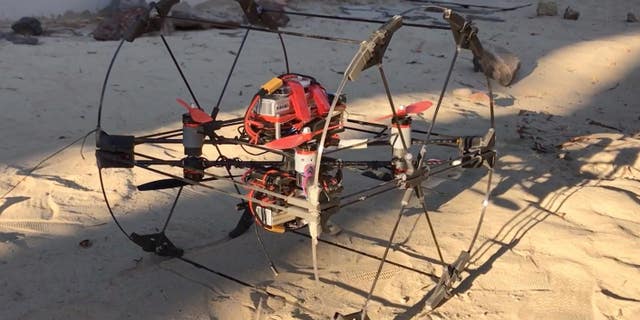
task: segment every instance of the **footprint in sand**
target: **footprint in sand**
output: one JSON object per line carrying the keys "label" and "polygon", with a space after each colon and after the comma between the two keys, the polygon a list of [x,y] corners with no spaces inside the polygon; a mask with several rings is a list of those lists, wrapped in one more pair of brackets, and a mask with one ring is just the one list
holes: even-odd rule
{"label": "footprint in sand", "polygon": [[55,219],[58,215],[59,217],[60,210],[60,206],[56,203],[54,199],[53,200],[52,192],[48,192],[46,197],[46,204],[49,210],[46,212],[43,211],[42,215],[42,219],[48,220]]}
{"label": "footprint in sand", "polygon": [[[14,206],[15,208],[4,219],[0,219],[0,228],[4,228],[17,231],[56,235],[74,233],[81,225],[77,223],[68,222],[60,220],[61,211],[61,207],[55,199],[53,189],[50,185],[48,192],[41,196],[30,198],[23,202]],[[32,190],[36,190],[35,186]]]}
{"label": "footprint in sand", "polygon": [[77,233],[78,229],[82,227],[82,225],[77,223],[45,220],[29,219],[2,219],[0,222],[0,228],[18,231],[34,233],[56,235],[67,235]]}
{"label": "footprint in sand", "polygon": [[[377,271],[374,270],[370,271],[359,271],[345,272],[341,278],[345,281],[361,281],[368,282],[373,281],[376,275]],[[384,280],[388,280],[392,278],[401,271],[397,268],[385,268],[380,274],[379,279]]]}

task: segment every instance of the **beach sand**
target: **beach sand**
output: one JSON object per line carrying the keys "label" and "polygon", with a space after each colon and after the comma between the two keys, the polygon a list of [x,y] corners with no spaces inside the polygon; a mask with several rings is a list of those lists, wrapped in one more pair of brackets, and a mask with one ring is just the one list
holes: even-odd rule
{"label": "beach sand", "polygon": [[[640,15],[640,7],[630,1],[558,1],[561,12],[568,4],[582,12],[578,21],[535,16],[535,6],[488,15],[505,21],[476,20],[482,42],[507,48],[518,55],[523,63],[514,84],[506,88],[494,83],[498,159],[490,204],[469,267],[451,298],[433,312],[426,309],[423,301],[442,271],[420,204],[413,200],[405,212],[388,259],[406,268],[386,263],[368,310],[372,319],[638,319],[640,313],[640,24],[624,22],[628,10]],[[83,160],[77,143],[32,172],[28,171],[43,158],[95,128],[100,89],[117,42],[95,42],[85,29],[83,35],[60,34],[42,38],[39,46],[19,46],[0,40],[0,175],[0,195],[19,183],[0,203],[0,319],[255,319],[260,304],[260,319],[328,319],[336,312],[349,313],[361,309],[379,263],[375,259],[321,243],[318,248],[320,283],[313,281],[309,239],[299,235],[261,232],[268,250],[281,274],[272,275],[253,230],[231,241],[226,236],[240,217],[235,199],[197,187],[185,187],[167,232],[174,243],[186,250],[185,257],[263,289],[268,295],[176,260],[152,256],[128,241],[117,228],[104,205],[95,163],[93,134],[86,141]],[[190,99],[159,37],[145,37],[125,46],[116,62],[105,99],[101,127],[111,134],[141,134],[179,127],[181,110],[174,98]],[[404,27],[396,33],[384,61],[396,104],[437,98],[455,47],[449,31]],[[487,184],[487,169],[469,169],[430,181],[426,201],[445,260],[450,263],[470,244]],[[166,37],[202,105],[214,106],[241,39],[243,30],[209,30],[196,32],[175,32]],[[134,186],[162,177],[142,170],[108,169],[104,182],[112,206],[127,232],[155,232],[161,228],[176,191],[138,192]],[[402,191],[394,191],[343,209],[331,219],[343,232],[321,238],[381,257],[398,212]],[[275,35],[252,31],[222,103],[220,119],[241,116],[260,84],[284,71],[280,45]],[[489,109],[486,101],[452,93],[461,87],[486,93],[484,78],[472,70],[471,53],[464,51],[455,70],[434,130],[449,134],[481,134],[489,127]],[[315,76],[330,92],[335,89],[357,46],[285,36],[292,71]],[[349,116],[370,119],[390,112],[379,75],[372,69],[346,88]],[[416,5],[409,2],[351,1],[347,2],[289,1],[289,9],[381,19]],[[287,30],[365,40],[377,25],[292,17]],[[147,153],[178,159],[183,156],[180,146],[145,146]],[[377,182],[352,172],[345,175],[345,188],[352,191]],[[344,153],[346,159],[385,157],[387,150]],[[416,24],[440,21],[438,15],[417,13]],[[226,157],[245,156],[236,146],[222,148]],[[527,2],[502,0],[490,5],[513,6]],[[204,153],[214,160],[217,152],[208,146]],[[211,184],[232,192],[230,183]],[[78,244],[87,238],[92,245],[86,249]],[[433,108],[422,115],[430,120]]]}

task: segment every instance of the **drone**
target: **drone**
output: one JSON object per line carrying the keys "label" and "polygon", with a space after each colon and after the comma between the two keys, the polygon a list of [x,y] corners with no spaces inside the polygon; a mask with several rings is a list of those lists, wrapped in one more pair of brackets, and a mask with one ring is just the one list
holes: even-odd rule
{"label": "drone", "polygon": [[[170,16],[170,10],[179,0],[163,0],[150,4],[147,12],[138,17],[120,42],[107,71],[100,100],[96,133],[96,156],[100,182],[106,205],[117,226],[127,238],[144,250],[165,257],[176,258],[246,286],[257,287],[186,258],[185,251],[174,244],[165,233],[183,188],[189,186],[227,195],[238,200],[237,209],[243,212],[238,224],[229,234],[230,238],[239,237],[253,225],[273,233],[293,232],[307,227],[310,240],[314,279],[319,280],[316,248],[321,234],[329,228],[330,218],[344,208],[395,190],[403,193],[397,218],[363,308],[357,312],[345,315],[337,312],[333,319],[369,319],[367,308],[404,211],[413,196],[421,203],[443,268],[439,281],[426,301],[426,307],[436,308],[452,295],[455,283],[461,280],[463,272],[467,266],[489,202],[492,172],[497,158],[495,143],[496,138],[491,77],[505,86],[511,82],[517,69],[505,65],[499,56],[482,48],[477,35],[478,29],[472,22],[449,8],[427,5],[417,9],[441,13],[448,27],[411,24],[407,25],[451,30],[456,47],[438,102],[418,101],[404,106],[395,104],[383,66],[383,58],[395,32],[404,25],[402,15],[397,15],[386,21],[368,21],[382,24],[368,39],[361,41],[281,30],[268,13],[275,11],[260,6],[252,0],[238,0],[250,24],[231,25],[219,22]],[[164,36],[160,36],[191,96],[192,104],[177,98],[176,103],[186,110],[180,117],[182,125],[175,129],[141,136],[108,134],[103,128],[101,121],[105,93],[112,67],[125,41],[132,42],[163,19],[195,20],[216,26],[242,28],[246,30],[217,104],[211,112],[206,112],[196,98]],[[488,181],[478,223],[468,249],[462,250],[455,261],[445,264],[425,203],[423,184],[433,176],[459,168],[477,169],[488,167]],[[163,228],[158,232],[149,234],[127,233],[115,215],[104,186],[103,175],[115,167],[150,171],[166,178],[137,185],[139,191],[178,189],[177,195]],[[476,68],[482,71],[487,81],[490,100],[490,124],[486,131],[474,135],[456,136],[441,134],[433,131],[458,53],[463,49],[471,50]],[[243,117],[219,120],[220,103],[250,31],[278,34],[282,45],[287,71],[268,80],[259,88],[249,102]],[[345,42],[360,45],[334,91],[330,92],[312,76],[290,71],[282,34],[322,40]],[[389,104],[390,114],[371,121],[350,118],[347,98],[343,91],[348,82],[356,81],[361,73],[369,69],[378,69]],[[181,159],[166,159],[142,153],[136,149],[143,144],[166,145],[181,145],[185,153]],[[362,148],[377,148],[389,150],[388,156],[379,159],[351,161],[333,157],[334,153]],[[345,194],[346,180],[342,170],[359,169],[364,176],[381,181],[374,186]],[[430,159],[428,154],[432,146],[453,148],[457,155],[447,160]],[[219,151],[222,145],[241,146],[249,159],[227,158]],[[415,115],[434,108],[433,117],[427,130],[418,130]],[[245,148],[253,148],[282,158],[276,161],[255,160]],[[205,145],[212,145],[219,152],[214,161],[202,152]],[[239,134],[234,137],[224,136],[220,130],[225,128],[234,128]],[[353,131],[367,136],[359,139],[344,138]],[[225,168],[228,175],[213,174],[211,168]],[[170,167],[182,168],[182,175],[165,171]],[[235,187],[235,193],[218,186],[224,183]],[[326,18],[350,20],[346,17],[320,16]],[[233,175],[232,170],[243,170],[242,175]],[[276,266],[270,261],[271,268],[277,276]],[[287,12],[291,14],[306,15],[299,12]]]}

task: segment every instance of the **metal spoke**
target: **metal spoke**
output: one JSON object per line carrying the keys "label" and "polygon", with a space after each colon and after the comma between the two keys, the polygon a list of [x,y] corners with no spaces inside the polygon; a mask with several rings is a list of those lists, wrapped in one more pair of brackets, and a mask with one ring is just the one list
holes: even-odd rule
{"label": "metal spoke", "polygon": [[99,137],[101,125],[101,121],[103,105],[104,100],[106,91],[106,87],[107,87],[112,69],[115,63],[117,57],[125,41],[123,38],[119,43],[117,48],[113,55],[107,70],[104,81],[102,87],[100,97],[98,110],[97,125],[96,137]]}
{"label": "metal spoke", "polygon": [[246,41],[248,37],[250,31],[251,30],[247,29],[242,39],[241,43],[235,56],[232,64],[222,89],[216,104],[214,108],[211,113],[213,118],[216,119],[217,114],[219,110],[222,100],[234,71],[238,60],[243,49]]}
{"label": "metal spoke", "polygon": [[179,187],[178,191],[174,200],[168,216],[162,229],[161,233],[164,233],[167,228],[170,221],[172,217],[176,207],[178,201],[182,193],[183,187],[182,185],[181,187]]}
{"label": "metal spoke", "polygon": [[401,219],[403,215],[405,209],[414,191],[411,189],[407,189],[403,197],[401,207],[398,212],[398,216],[397,217],[393,228],[386,247],[382,257],[375,276],[371,287],[368,293],[367,297],[363,306],[362,319],[364,320],[366,316],[366,311],[369,301],[370,301],[376,286],[383,267],[394,239]]}
{"label": "metal spoke", "polygon": [[[255,234],[267,261],[271,270],[274,274],[276,276],[279,274],[276,266],[267,250],[257,225],[254,226],[255,230]],[[226,171],[231,178],[229,179],[234,183],[234,187],[238,195],[242,195],[242,193],[232,174],[231,173],[230,166],[225,166]],[[215,147],[220,157],[224,157],[218,145],[214,143],[214,147]],[[241,203],[244,205],[249,205],[245,203],[245,199],[241,199]]]}
{"label": "metal spoke", "polygon": [[[378,64],[378,68],[383,84],[388,101],[392,111],[393,117],[397,119],[397,114],[394,102],[392,97],[387,79],[385,75],[384,70],[382,64]],[[396,139],[400,138],[405,152],[408,151],[408,147],[404,138],[400,125],[400,123],[395,123],[398,130],[399,137],[394,138]]]}
{"label": "metal spoke", "polygon": [[380,143],[385,142],[384,146],[385,145],[388,145],[388,140],[387,136],[382,138],[367,139],[364,141],[360,142],[340,148],[334,149],[335,150],[330,150],[325,152],[324,155],[328,155],[334,153],[346,150],[353,149],[360,146],[376,143]]}
{"label": "metal spoke", "polygon": [[426,140],[429,140],[436,122],[438,113],[440,109],[447,87],[454,67],[461,49],[458,45],[456,48],[451,62],[448,71],[447,75],[436,106],[433,117],[428,130]]}
{"label": "metal spoke", "polygon": [[286,69],[286,73],[289,74],[290,72],[290,68],[287,51],[286,48],[282,34],[283,33],[278,33],[278,35],[283,51],[284,58]]}
{"label": "metal spoke", "polygon": [[161,34],[160,36],[163,43],[164,43],[165,47],[170,55],[173,62],[177,69],[194,102],[197,107],[202,110],[202,108],[195,95],[181,68],[174,55],[165,37]]}
{"label": "metal spoke", "polygon": [[476,241],[484,219],[485,213],[489,203],[489,199],[491,191],[491,187],[493,171],[495,171],[490,167],[488,175],[488,180],[484,198],[478,223],[471,242],[469,246],[468,251],[470,254]]}
{"label": "metal spoke", "polygon": [[[446,265],[442,254],[441,249],[437,240],[432,223],[430,218],[429,213],[426,207],[425,200],[426,200],[424,196],[420,200],[422,207],[423,208],[425,217],[427,221],[430,232],[436,248],[440,260],[442,264],[442,265]],[[423,191],[421,190],[419,191],[415,191],[422,193]]]}
{"label": "metal spoke", "polygon": [[486,80],[487,84],[487,88],[489,93],[490,111],[490,122],[491,128],[495,128],[495,124],[494,105],[494,100],[492,87],[490,78],[489,77],[485,75]]}
{"label": "metal spoke", "polygon": [[150,138],[157,138],[158,136],[162,136],[177,133],[181,133],[183,129],[181,128],[179,129],[177,129],[166,131],[155,133],[150,134],[141,136],[135,137],[135,139]]}

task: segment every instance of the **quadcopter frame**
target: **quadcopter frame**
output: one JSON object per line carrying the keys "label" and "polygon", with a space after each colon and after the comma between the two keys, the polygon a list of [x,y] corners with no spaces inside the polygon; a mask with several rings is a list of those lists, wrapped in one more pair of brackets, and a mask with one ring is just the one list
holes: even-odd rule
{"label": "quadcopter frame", "polygon": [[[455,282],[461,279],[478,235],[489,201],[492,174],[496,159],[494,109],[489,70],[485,70],[490,100],[490,126],[485,134],[474,136],[452,136],[440,134],[433,131],[452,71],[461,49],[471,49],[475,59],[484,60],[484,52],[477,37],[477,28],[469,21],[449,9],[437,6],[424,6],[419,9],[441,12],[453,31],[456,48],[428,130],[417,130],[405,124],[412,121],[404,109],[396,107],[383,66],[383,57],[394,33],[403,25],[402,16],[395,16],[381,26],[365,42],[279,30],[263,18],[263,10],[251,2],[243,8],[251,25],[232,25],[246,30],[216,105],[209,115],[204,112],[179,65],[164,35],[160,36],[194,102],[192,106],[184,105],[188,112],[183,115],[183,127],[142,136],[122,135],[109,135],[102,129],[101,120],[105,92],[111,70],[125,40],[134,41],[146,27],[154,11],[160,19],[183,19],[168,15],[167,2],[170,7],[179,1],[165,0],[157,4],[152,3],[146,15],[138,19],[118,46],[109,66],[101,94],[96,133],[96,153],[100,183],[107,208],[119,229],[132,241],[147,251],[163,256],[174,257],[244,285],[257,289],[252,285],[204,266],[183,256],[184,251],[173,244],[165,234],[184,186],[188,185],[202,187],[240,200],[239,209],[246,208],[247,202],[273,209],[305,221],[308,226],[311,242],[314,278],[319,279],[316,248],[323,228],[329,217],[340,209],[393,190],[405,190],[394,226],[371,287],[361,311],[347,316],[336,313],[335,319],[366,319],[367,305],[371,298],[390,249],[404,211],[413,195],[420,201],[443,268],[442,277],[427,300],[427,307],[435,308],[450,296]],[[361,45],[347,67],[332,100],[321,130],[309,143],[314,143],[313,178],[304,193],[285,194],[254,184],[236,180],[230,169],[242,168],[260,170],[271,168],[290,168],[295,158],[293,150],[278,150],[253,143],[241,137],[230,138],[217,133],[222,128],[243,125],[243,118],[217,120],[221,102],[249,34],[251,30],[275,33],[279,36],[288,74],[289,66],[286,48],[282,35],[288,35]],[[479,220],[469,247],[451,264],[445,263],[425,203],[421,184],[434,175],[460,167],[476,168],[485,164],[489,169],[488,181]],[[169,178],[139,186],[140,190],[179,188],[171,209],[160,232],[152,234],[127,233],[114,214],[104,187],[102,171],[108,168],[134,168],[140,168]],[[383,124],[353,119],[342,119],[340,131],[350,130],[368,134],[372,137],[328,150],[327,139],[331,132],[330,125],[335,117],[342,117],[342,110],[336,110],[348,81],[355,81],[361,72],[374,66],[378,69],[392,113],[392,127]],[[363,189],[346,195],[326,196],[321,185],[321,168],[326,165],[338,168],[376,169],[390,167],[395,169],[393,177],[373,187]],[[329,154],[365,146],[392,146],[393,160],[344,161],[328,157]],[[259,161],[225,157],[220,150],[221,145],[235,145],[254,148],[282,156],[284,161]],[[181,160],[164,159],[137,152],[136,145],[149,144],[183,144],[187,157]],[[200,159],[194,162],[187,149],[193,149],[193,132],[187,134],[193,127],[204,142],[216,148],[219,157],[215,160]],[[433,145],[447,146],[459,149],[460,156],[446,161],[431,161],[426,158],[428,147]],[[184,171],[184,177],[162,171],[160,166],[181,167]],[[231,183],[236,189],[236,193],[211,185],[211,181]],[[226,168],[227,175],[217,175],[206,170],[213,167]],[[275,274],[277,270],[264,247],[260,234],[255,232]],[[276,203],[255,197],[256,192],[278,200]],[[230,25],[208,20],[188,19],[226,27]],[[420,146],[419,152],[413,154],[409,149],[414,145]],[[426,138],[416,138],[412,135],[420,135]]]}

